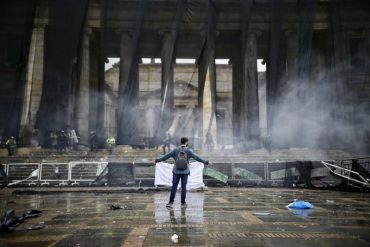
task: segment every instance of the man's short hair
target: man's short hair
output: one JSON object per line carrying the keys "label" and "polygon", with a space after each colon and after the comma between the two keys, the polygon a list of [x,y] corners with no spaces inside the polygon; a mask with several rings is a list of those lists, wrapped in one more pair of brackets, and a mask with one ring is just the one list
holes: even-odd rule
{"label": "man's short hair", "polygon": [[180,142],[182,143],[180,144],[186,144],[188,142],[188,138],[186,137],[182,137]]}

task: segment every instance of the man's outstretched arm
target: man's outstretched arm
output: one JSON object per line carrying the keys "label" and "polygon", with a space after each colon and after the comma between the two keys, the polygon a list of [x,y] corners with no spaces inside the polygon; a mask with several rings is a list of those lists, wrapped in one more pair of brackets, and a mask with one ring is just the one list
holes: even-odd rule
{"label": "man's outstretched arm", "polygon": [[175,150],[175,149],[170,152],[157,159],[156,158],[154,162],[156,163],[164,161],[170,158],[170,157],[174,157],[174,150]]}
{"label": "man's outstretched arm", "polygon": [[195,160],[199,162],[203,163],[207,165],[209,164],[209,161],[207,160],[202,159],[200,156],[195,153],[190,149],[189,150],[190,157],[191,157]]}

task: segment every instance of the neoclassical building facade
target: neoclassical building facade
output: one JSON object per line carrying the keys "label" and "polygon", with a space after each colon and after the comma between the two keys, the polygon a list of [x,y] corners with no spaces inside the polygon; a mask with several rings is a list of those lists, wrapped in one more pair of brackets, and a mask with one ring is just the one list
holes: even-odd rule
{"label": "neoclassical building facade", "polygon": [[[223,145],[233,144],[247,149],[260,147],[262,138],[269,136],[274,146],[285,147],[351,148],[362,151],[369,150],[370,126],[369,121],[370,99],[370,36],[369,3],[362,0],[309,0],[305,1],[285,0],[211,0],[203,1],[163,0],[84,0],[67,2],[42,0],[3,2],[4,14],[1,19],[0,54],[0,90],[1,136],[15,135],[21,140],[27,130],[35,129],[44,132],[70,126],[78,132],[81,143],[87,144],[90,130],[98,132],[99,136],[116,135],[118,143],[124,145],[135,145],[147,138],[160,138],[166,132],[190,135],[201,146],[207,133]],[[109,57],[120,57],[120,63],[109,72],[103,68]],[[256,59],[261,59],[266,66],[265,79],[259,79]],[[142,58],[161,58],[161,63],[142,64]],[[195,59],[194,65],[177,64],[176,59]],[[228,65],[216,65],[216,59],[228,59]]]}

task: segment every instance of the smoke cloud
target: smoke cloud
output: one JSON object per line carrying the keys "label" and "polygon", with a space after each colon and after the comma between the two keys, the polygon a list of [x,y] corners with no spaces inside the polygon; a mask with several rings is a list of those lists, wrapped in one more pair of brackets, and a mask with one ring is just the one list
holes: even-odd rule
{"label": "smoke cloud", "polygon": [[279,100],[277,101],[274,114],[274,124],[271,129],[274,146],[283,148],[296,147],[318,148],[325,149],[345,149],[349,151],[364,153],[368,150],[369,146],[368,142],[370,126],[369,106],[358,101],[353,101],[353,96],[349,91],[342,96],[337,94],[335,83],[327,76],[320,80],[313,80],[297,79],[289,80],[283,90]]}

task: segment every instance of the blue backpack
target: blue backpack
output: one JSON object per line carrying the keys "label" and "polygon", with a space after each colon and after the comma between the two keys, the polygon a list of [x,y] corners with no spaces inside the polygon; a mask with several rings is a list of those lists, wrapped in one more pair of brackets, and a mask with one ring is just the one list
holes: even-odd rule
{"label": "blue backpack", "polygon": [[177,156],[175,161],[175,165],[176,169],[181,170],[185,170],[187,167],[188,156],[187,149],[186,147],[180,147],[180,150]]}

